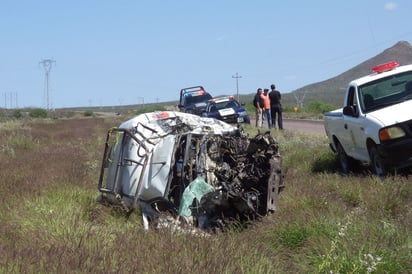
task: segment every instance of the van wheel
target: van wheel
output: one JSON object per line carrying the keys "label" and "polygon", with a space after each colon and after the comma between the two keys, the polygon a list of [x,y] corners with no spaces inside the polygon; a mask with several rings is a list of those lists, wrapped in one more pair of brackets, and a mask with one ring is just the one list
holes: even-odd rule
{"label": "van wheel", "polygon": [[339,141],[337,141],[336,144],[337,153],[341,168],[342,173],[347,174],[351,170],[353,163],[353,159],[347,155]]}
{"label": "van wheel", "polygon": [[388,173],[387,167],[385,166],[381,157],[379,154],[377,149],[376,146],[372,146],[370,150],[370,158],[372,167],[376,175],[380,177],[385,177]]}

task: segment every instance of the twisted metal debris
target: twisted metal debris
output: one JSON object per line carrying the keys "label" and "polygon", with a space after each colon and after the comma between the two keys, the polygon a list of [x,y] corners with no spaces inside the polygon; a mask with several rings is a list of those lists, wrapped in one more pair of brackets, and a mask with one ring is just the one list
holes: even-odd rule
{"label": "twisted metal debris", "polygon": [[144,227],[148,230],[151,223],[156,227],[165,227],[165,222],[199,228],[205,230],[223,229],[230,223],[245,225],[275,211],[277,206],[278,195],[284,187],[281,167],[282,161],[278,144],[269,133],[259,134],[252,138],[245,136],[240,129],[220,121],[179,112],[155,112],[140,115],[124,123],[117,128],[110,129],[107,136],[98,188],[101,193],[99,200],[114,205],[120,205],[129,213],[136,209],[141,209]]}

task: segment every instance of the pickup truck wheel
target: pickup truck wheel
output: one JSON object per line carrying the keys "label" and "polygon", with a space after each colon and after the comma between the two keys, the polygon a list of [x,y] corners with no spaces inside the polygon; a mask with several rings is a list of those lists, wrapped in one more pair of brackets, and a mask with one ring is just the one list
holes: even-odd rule
{"label": "pickup truck wheel", "polygon": [[370,155],[371,163],[373,169],[376,175],[380,177],[384,177],[387,175],[388,171],[383,162],[381,157],[378,152],[377,148],[374,146],[373,146],[370,151]]}
{"label": "pickup truck wheel", "polygon": [[349,173],[352,167],[352,158],[349,157],[344,150],[342,146],[338,141],[336,145],[337,153],[341,168],[341,169],[344,174]]}

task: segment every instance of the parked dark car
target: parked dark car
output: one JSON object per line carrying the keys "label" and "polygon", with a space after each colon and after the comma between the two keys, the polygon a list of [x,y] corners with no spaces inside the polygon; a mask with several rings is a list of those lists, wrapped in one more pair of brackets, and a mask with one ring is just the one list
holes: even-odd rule
{"label": "parked dark car", "polygon": [[245,108],[232,96],[227,96],[225,97],[220,97],[214,98],[208,101],[205,112],[204,111],[203,116],[213,118],[229,123],[250,123],[250,118]]}

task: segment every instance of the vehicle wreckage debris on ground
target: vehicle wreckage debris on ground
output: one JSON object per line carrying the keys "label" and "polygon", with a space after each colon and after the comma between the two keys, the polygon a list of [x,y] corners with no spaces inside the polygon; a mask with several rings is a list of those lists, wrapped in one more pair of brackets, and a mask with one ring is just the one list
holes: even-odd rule
{"label": "vehicle wreckage debris on ground", "polygon": [[136,209],[141,211],[145,230],[152,226],[164,226],[164,220],[187,227],[197,227],[206,231],[222,230],[230,224],[245,225],[264,216],[272,214],[276,209],[279,193],[284,187],[281,167],[282,161],[278,144],[269,132],[250,138],[244,135],[242,129],[211,118],[201,117],[187,113],[166,111],[142,114],[123,123],[117,128],[112,128],[108,131],[98,187],[101,194],[97,199],[109,205],[120,205],[128,214]]}

